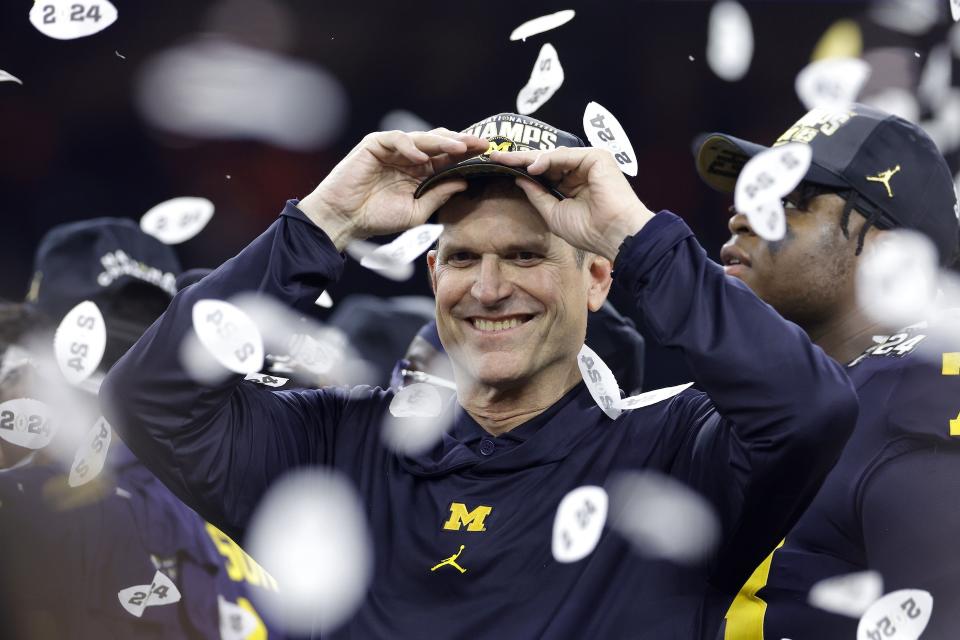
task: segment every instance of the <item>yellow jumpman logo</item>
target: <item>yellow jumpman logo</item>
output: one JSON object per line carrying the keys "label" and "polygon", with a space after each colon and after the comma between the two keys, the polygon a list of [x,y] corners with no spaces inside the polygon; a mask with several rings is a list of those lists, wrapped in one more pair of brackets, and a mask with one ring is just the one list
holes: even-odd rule
{"label": "yellow jumpman logo", "polygon": [[890,186],[889,182],[895,173],[899,172],[901,168],[899,164],[895,168],[886,170],[874,176],[867,176],[866,179],[870,181],[880,182],[884,184],[890,198],[894,195]]}
{"label": "yellow jumpman logo", "polygon": [[462,568],[459,564],[457,564],[456,560],[465,548],[464,545],[460,545],[458,552],[452,556],[444,560],[431,568],[431,572],[435,571],[439,568],[445,565],[450,565],[457,569],[461,574],[465,573],[466,569]]}

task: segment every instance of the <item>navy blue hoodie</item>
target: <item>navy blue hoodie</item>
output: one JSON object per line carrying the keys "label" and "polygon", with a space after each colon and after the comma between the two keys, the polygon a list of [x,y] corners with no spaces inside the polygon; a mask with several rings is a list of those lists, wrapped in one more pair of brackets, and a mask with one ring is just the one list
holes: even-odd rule
{"label": "navy blue hoodie", "polygon": [[[142,461],[184,501],[233,538],[241,540],[255,507],[271,483],[294,467],[324,465],[351,477],[364,499],[373,542],[374,577],[364,604],[334,638],[639,638],[688,640],[714,637],[727,607],[750,572],[777,544],[809,502],[842,449],[857,417],[857,399],[842,368],[738,281],[729,278],[705,254],[682,219],[663,211],[622,245],[616,264],[616,280],[631,292],[656,340],[683,353],[704,393],[688,391],[666,402],[627,412],[613,422],[598,408],[581,382],[543,413],[498,438],[492,437],[456,405],[453,427],[435,448],[419,456],[400,456],[381,444],[380,427],[394,392],[370,387],[277,391],[233,377],[215,388],[195,385],[178,362],[178,346],[190,329],[194,302],[258,290],[308,314],[320,292],[341,275],[343,260],[330,239],[290,202],[277,222],[239,254],[198,283],[179,293],[165,314],[112,369],[101,390],[107,417]],[[688,568],[636,555],[624,538],[606,528],[594,552],[578,563],[560,564],[551,557],[552,524],[559,500],[578,485],[602,485],[612,471],[649,468],[670,475],[704,495],[715,506],[723,532],[719,546],[708,562]],[[463,573],[450,566],[430,569],[458,551]]]}

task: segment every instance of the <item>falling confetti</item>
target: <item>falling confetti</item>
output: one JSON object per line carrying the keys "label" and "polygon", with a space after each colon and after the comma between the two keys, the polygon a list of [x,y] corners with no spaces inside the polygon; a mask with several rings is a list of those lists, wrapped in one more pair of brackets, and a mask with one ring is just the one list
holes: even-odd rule
{"label": "falling confetti", "polygon": [[249,316],[236,306],[225,301],[210,299],[196,301],[192,310],[193,328],[201,343],[220,365],[232,372],[246,374],[258,372],[263,367],[264,355],[263,339],[257,326]]}
{"label": "falling confetti", "polygon": [[658,403],[675,396],[688,389],[695,383],[691,382],[685,384],[654,390],[637,395],[621,399],[617,404],[619,408],[624,410],[640,408]]}
{"label": "falling confetti", "polygon": [[886,233],[866,249],[858,265],[856,280],[856,292],[858,303],[873,320],[885,326],[896,328],[904,326],[930,314],[937,295],[938,267],[937,251],[931,240],[922,234],[910,230],[898,229]]}
{"label": "falling confetti", "polygon": [[627,175],[636,176],[638,172],[637,158],[633,148],[623,128],[618,121],[606,108],[595,102],[589,102],[583,114],[583,128],[588,140],[593,147],[606,149],[611,152],[621,169]]}
{"label": "falling confetti", "polygon": [[712,507],[702,496],[676,480],[654,471],[631,471],[614,474],[607,485],[610,498],[609,525],[630,541],[638,552],[648,557],[664,559],[683,564],[691,564],[701,561],[714,549],[719,537],[720,525]]}
{"label": "falling confetti", "polygon": [[709,19],[707,51],[707,63],[716,75],[726,81],[736,81],[741,79],[749,69],[753,54],[754,42],[750,17],[742,5],[732,0],[722,0],[713,5]]}
{"label": "falling confetti", "polygon": [[320,295],[315,302],[316,305],[325,308],[332,308],[333,304],[333,301],[330,295],[327,291],[323,291]]}
{"label": "falling confetti", "polygon": [[[261,624],[252,612],[239,605],[226,600],[223,596],[218,595],[218,606],[220,626],[220,640],[245,640],[255,632]],[[267,634],[261,634],[262,638]]]}
{"label": "falling confetti", "polygon": [[79,487],[89,482],[99,475],[104,466],[112,437],[112,430],[110,424],[101,416],[88,432],[86,441],[77,452],[69,474],[68,483],[70,487]]}
{"label": "falling confetti", "polygon": [[30,23],[39,31],[50,38],[61,40],[70,40],[89,36],[104,30],[117,20],[117,9],[107,0],[85,0],[82,4],[72,0],[46,0],[42,2],[35,2],[29,14]]}
{"label": "falling confetti", "polygon": [[798,97],[808,110],[819,107],[841,109],[854,102],[871,73],[870,65],[863,60],[856,58],[842,58],[838,57],[819,60],[811,63],[799,72],[795,81],[795,89]]}
{"label": "falling confetti", "polygon": [[54,350],[57,363],[63,375],[70,384],[77,385],[89,377],[96,371],[103,357],[106,345],[106,330],[103,317],[95,302],[85,301],[77,305],[66,314],[57,328],[54,339]]}
{"label": "falling confetti", "polygon": [[522,40],[556,28],[563,25],[572,20],[575,16],[575,10],[563,10],[555,13],[542,16],[525,22],[513,30],[510,35],[510,41]]}
{"label": "falling confetti", "polygon": [[0,403],[0,439],[18,446],[31,449],[41,449],[50,444],[56,434],[55,424],[50,407],[41,401],[28,398],[17,398]]}
{"label": "falling confetti", "polygon": [[549,100],[564,82],[564,72],[559,60],[557,51],[551,44],[547,43],[541,49],[528,81],[518,94],[516,103],[518,113],[525,115],[533,113]]}
{"label": "falling confetti", "polygon": [[360,262],[363,267],[378,271],[391,271],[410,263],[429,249],[436,242],[443,230],[443,225],[437,224],[424,224],[412,228],[404,232],[394,240],[387,244],[379,247],[369,254],[363,257]]}
{"label": "falling confetti", "polygon": [[142,216],[140,222],[141,229],[146,233],[155,237],[165,244],[174,245],[182,243],[194,237],[205,227],[212,217],[214,212],[214,206],[212,202],[204,198],[196,197],[178,197],[161,203],[153,207]]}
{"label": "falling confetti", "polygon": [[761,238],[771,241],[782,239],[786,230],[785,216],[781,199],[795,189],[808,171],[812,158],[812,151],[808,144],[790,143],[766,150],[753,157],[745,164],[738,177],[734,192],[734,201],[736,210],[746,215],[751,227]]}
{"label": "falling confetti", "polygon": [[914,589],[892,591],[875,602],[859,621],[856,638],[860,640],[875,640],[880,637],[886,640],[918,640],[928,623],[932,612],[933,598],[928,591]]}
{"label": "falling confetti", "polygon": [[450,428],[452,415],[448,412],[443,412],[443,401],[435,386],[424,383],[415,383],[404,387],[394,396],[389,407],[389,415],[385,416],[382,434],[385,445],[392,450],[407,455],[416,455],[428,450],[440,441],[443,435]]}
{"label": "falling confetti", "polygon": [[18,78],[7,72],[3,70],[0,70],[0,82],[14,82],[23,85],[23,82]]}
{"label": "falling confetti", "polygon": [[174,604],[180,601],[181,595],[175,584],[165,574],[158,570],[155,574],[150,585],[138,585],[121,590],[118,594],[118,599],[125,610],[136,617],[141,617],[147,607]]}
{"label": "falling confetti", "polygon": [[615,420],[622,412],[618,405],[620,401],[620,393],[618,384],[611,370],[594,351],[584,344],[578,355],[578,364],[583,379],[593,399],[609,418]]}
{"label": "falling confetti", "polygon": [[282,587],[279,591],[258,590],[252,594],[258,607],[263,607],[267,614],[284,621],[285,629],[293,633],[328,633],[345,622],[362,603],[372,572],[372,544],[363,508],[354,487],[343,477],[326,471],[314,469],[294,471],[285,475],[271,486],[252,517],[247,536],[250,555],[258,559]]}
{"label": "falling confetti", "polygon": [[587,485],[578,487],[565,495],[558,506],[554,521],[552,541],[552,554],[555,560],[562,563],[576,562],[591,554],[599,541],[607,519],[608,505],[608,495],[602,487]]}
{"label": "falling confetti", "polygon": [[875,571],[863,571],[854,573],[832,577],[816,583],[809,592],[808,599],[810,605],[830,612],[855,618],[860,618],[883,593],[883,581],[881,575]]}

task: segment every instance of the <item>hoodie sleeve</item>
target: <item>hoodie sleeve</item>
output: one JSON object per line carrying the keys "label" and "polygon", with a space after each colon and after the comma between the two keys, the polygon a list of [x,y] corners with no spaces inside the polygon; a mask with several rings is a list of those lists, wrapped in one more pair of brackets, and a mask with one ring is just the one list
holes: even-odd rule
{"label": "hoodie sleeve", "polygon": [[178,357],[182,340],[192,332],[192,308],[199,299],[226,299],[244,291],[266,294],[307,313],[318,296],[342,271],[343,259],[327,236],[289,201],[277,221],[235,257],[199,281],[178,293],[167,310],[109,372],[100,390],[104,414],[141,461],[182,500],[228,534],[238,540],[254,508],[272,481],[286,470],[303,465],[330,463],[336,426],[340,423],[349,394],[335,390],[275,391],[244,381],[242,375],[232,375],[220,385],[206,386],[193,382]]}
{"label": "hoodie sleeve", "polygon": [[805,509],[837,459],[854,426],[858,411],[856,393],[841,367],[810,341],[800,328],[782,318],[736,278],[728,277],[720,266],[710,260],[683,220],[669,212],[660,212],[636,235],[625,240],[617,259],[615,278],[631,292],[654,340],[683,354],[704,394],[686,393],[674,399],[670,406],[671,473],[706,497],[714,506],[722,528],[721,543],[711,562],[711,582],[719,588],[735,593],[758,564],[777,545]]}

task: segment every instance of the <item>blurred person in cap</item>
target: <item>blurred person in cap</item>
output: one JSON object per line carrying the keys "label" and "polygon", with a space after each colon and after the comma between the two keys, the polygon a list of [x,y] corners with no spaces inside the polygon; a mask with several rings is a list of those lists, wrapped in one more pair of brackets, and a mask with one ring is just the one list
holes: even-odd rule
{"label": "blurred person in cap", "polygon": [[[940,152],[921,128],[903,119],[856,103],[843,110],[814,109],[792,126],[773,145],[802,141],[812,147],[813,161],[803,181],[784,201],[787,231],[782,241],[768,242],[756,235],[745,216],[737,211],[728,221],[732,236],[720,252],[726,271],[807,332],[811,339],[847,370],[859,394],[861,410],[854,434],[810,507],[774,552],[760,564],[727,614],[725,639],[795,638],[846,639],[857,635],[858,618],[829,612],[808,604],[808,591],[820,580],[866,570],[880,572],[884,592],[921,588],[933,594],[932,617],[924,637],[952,638],[960,627],[960,561],[954,558],[960,515],[956,502],[960,486],[960,426],[957,420],[959,383],[957,353],[923,354],[927,335],[938,332],[937,319],[919,317],[908,327],[885,326],[870,318],[858,302],[855,276],[863,255],[890,237],[891,229],[909,229],[923,234],[936,246],[942,267],[954,263],[958,250],[958,206],[952,176]],[[731,193],[743,163],[766,148],[725,134],[709,134],[698,144],[696,161],[700,175],[712,188]],[[921,615],[908,606],[909,617]]]}
{"label": "blurred person in cap", "polygon": [[[169,304],[180,265],[172,249],[142,232],[131,220],[103,218],[57,226],[44,236],[35,255],[35,275],[25,304],[0,304],[0,348],[3,354],[0,401],[37,397],[53,408],[52,421],[62,417],[71,423],[59,425],[56,438],[46,449],[30,450],[0,439],[0,552],[4,568],[2,580],[10,615],[4,621],[5,638],[216,638],[240,608],[249,610],[262,639],[267,632],[248,599],[251,587],[276,589],[275,581],[245,555],[235,543],[184,505],[143,466],[99,417],[96,388],[104,373]],[[78,388],[68,386],[57,371],[42,366],[59,319],[81,301],[92,300],[103,312],[108,343],[97,373]],[[78,444],[88,429],[97,429],[98,451],[107,446],[107,460],[100,474],[75,485],[70,463],[74,452],[62,450]],[[174,583],[181,595],[179,601],[161,585],[153,595],[157,604],[138,617],[124,609],[118,597],[122,590],[138,585],[150,585],[158,569]],[[49,451],[61,445],[60,456]]]}
{"label": "blurred person in cap", "polygon": [[[522,638],[714,638],[727,608],[746,577],[795,522],[839,454],[856,418],[857,402],[843,370],[802,334],[709,259],[681,218],[664,211],[654,216],[635,195],[609,152],[585,147],[579,138],[530,117],[504,113],[485,119],[464,131],[380,132],[367,135],[305,199],[288,201],[276,223],[234,258],[176,297],[166,313],[117,364],[104,381],[102,395],[107,416],[137,454],[176,494],[234,539],[242,539],[259,500],[278,478],[299,465],[325,465],[346,474],[361,491],[373,541],[374,575],[365,601],[345,625],[326,634],[331,638],[504,636]],[[202,298],[227,299],[238,291],[257,290],[306,313],[343,268],[342,251],[351,240],[398,232],[426,222],[435,212],[444,227],[437,249],[428,254],[439,338],[453,366],[457,400],[446,407],[453,425],[432,448],[418,455],[393,451],[381,442],[380,431],[395,391],[361,387],[278,392],[243,383],[241,375],[215,387],[197,387],[176,357],[177,346],[192,329],[192,306]],[[605,528],[593,552],[578,562],[558,562],[551,553],[551,531],[560,499],[581,485],[602,486],[613,471],[631,469],[655,470],[689,486],[709,501],[719,520],[720,538],[709,556],[687,566],[633,553],[627,539]],[[610,419],[593,398],[577,365],[590,312],[602,308],[616,264],[616,277],[632,294],[658,341],[683,353],[706,393],[690,392]]]}
{"label": "blurred person in cap", "polygon": [[[641,392],[643,380],[644,352],[644,340],[633,322],[619,313],[609,301],[605,301],[599,310],[588,315],[585,341],[610,368],[625,395],[632,396]],[[391,375],[391,387],[398,390],[407,384],[420,381],[443,385],[453,378],[452,366],[440,340],[435,319],[431,320],[421,328],[408,347],[403,359],[397,362]],[[449,388],[456,389],[451,381]],[[431,377],[417,376],[424,373]]]}

